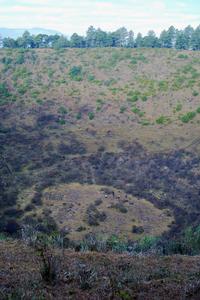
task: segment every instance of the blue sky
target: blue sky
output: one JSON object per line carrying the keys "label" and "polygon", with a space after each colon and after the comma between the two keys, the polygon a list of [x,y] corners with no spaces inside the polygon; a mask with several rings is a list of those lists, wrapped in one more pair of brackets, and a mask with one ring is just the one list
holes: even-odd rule
{"label": "blue sky", "polygon": [[139,1],[133,0],[62,0],[58,1],[52,0],[0,0],[0,27],[19,28],[25,28],[40,27],[58,30],[63,33],[69,35],[75,32],[80,34],[84,34],[87,28],[91,25],[102,28],[104,30],[111,31],[123,26],[133,30],[136,33],[140,31],[145,35],[149,29],[154,30],[157,34],[172,25],[178,28],[182,28],[190,24],[195,27],[200,24],[200,0],[141,0]]}

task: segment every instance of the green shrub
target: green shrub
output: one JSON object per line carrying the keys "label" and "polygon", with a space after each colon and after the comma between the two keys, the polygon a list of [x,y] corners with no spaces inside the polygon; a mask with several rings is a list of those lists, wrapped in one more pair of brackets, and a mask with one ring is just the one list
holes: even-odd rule
{"label": "green shrub", "polygon": [[169,118],[165,116],[161,115],[163,116],[160,116],[157,120],[156,118],[156,123],[161,125],[164,124],[168,123],[169,122]]}
{"label": "green shrub", "polygon": [[182,104],[180,103],[178,103],[175,108],[175,111],[178,112],[182,110]]}
{"label": "green shrub", "polygon": [[118,292],[117,296],[119,296],[119,299],[126,300],[131,300],[132,298],[132,297],[129,293],[129,292],[125,290],[122,290]]}
{"label": "green shrub", "polygon": [[145,119],[141,121],[141,123],[143,126],[147,126],[151,124],[149,120],[145,120]]}
{"label": "green shrub", "polygon": [[117,236],[116,235],[112,235],[112,236],[108,238],[107,243],[108,248],[115,252],[120,253],[125,252],[127,249],[127,244]]}
{"label": "green shrub", "polygon": [[119,211],[119,212],[123,213],[127,213],[128,211],[128,210],[124,205],[123,203],[119,202],[119,203],[114,204],[116,205],[111,206]]}
{"label": "green shrub", "polygon": [[48,72],[47,73],[49,78],[52,78],[54,73],[54,70],[52,69],[48,69]]}
{"label": "green shrub", "polygon": [[16,57],[16,59],[15,63],[18,64],[23,64],[25,61],[24,55],[25,54],[21,53],[17,55],[19,56]]}
{"label": "green shrub", "polygon": [[0,98],[6,98],[10,97],[10,93],[5,83],[0,83]]}
{"label": "green shrub", "polygon": [[77,81],[81,81],[83,80],[82,67],[80,66],[74,66],[70,69],[69,74],[70,78],[73,80]]}
{"label": "green shrub", "polygon": [[19,94],[23,95],[27,92],[28,88],[24,85],[20,85],[17,90]]}
{"label": "green shrub", "polygon": [[173,90],[177,90],[181,89],[183,84],[187,78],[184,76],[179,76],[175,78],[173,82],[172,87]]}
{"label": "green shrub", "polygon": [[7,66],[11,64],[13,60],[13,59],[9,57],[3,57],[1,60],[1,62]]}
{"label": "green shrub", "polygon": [[41,93],[37,90],[32,90],[30,94],[32,98],[36,99],[40,94]]}
{"label": "green shrub", "polygon": [[94,113],[95,112],[89,112],[88,114],[89,120],[93,120],[95,116]]}
{"label": "green shrub", "polygon": [[129,102],[137,102],[139,98],[138,99],[138,95],[134,95],[127,99]]}
{"label": "green shrub", "polygon": [[196,69],[195,70],[190,62],[189,64],[185,65],[182,70],[182,72],[186,74],[189,73],[193,73],[197,70]]}
{"label": "green shrub", "polygon": [[66,121],[65,120],[61,118],[62,119],[59,119],[58,123],[61,125],[65,125],[66,123]]}
{"label": "green shrub", "polygon": [[36,102],[40,105],[42,105],[44,103],[43,100],[39,99],[36,99]]}
{"label": "green shrub", "polygon": [[146,57],[142,54],[140,53],[137,57],[137,58],[138,61],[142,61],[144,63],[148,63],[148,61]]}
{"label": "green shrub", "polygon": [[140,240],[139,241],[137,247],[140,253],[141,252],[145,252],[150,250],[151,249],[155,248],[158,241],[158,238],[156,237],[150,236],[146,236]]}
{"label": "green shrub", "polygon": [[83,117],[82,116],[81,112],[80,112],[76,114],[76,119],[79,120]]}
{"label": "green shrub", "polygon": [[142,96],[141,97],[142,101],[146,102],[148,99],[149,98],[145,95],[144,95]]}
{"label": "green shrub", "polygon": [[127,95],[128,97],[127,101],[132,102],[137,102],[138,101],[141,94],[140,92],[136,90],[137,91],[129,91]]}
{"label": "green shrub", "polygon": [[89,74],[88,77],[88,81],[93,82],[95,80],[95,76],[93,74]]}
{"label": "green shrub", "polygon": [[189,80],[188,80],[187,84],[185,86],[188,88],[193,88],[194,84],[196,83],[195,79],[191,79]]}
{"label": "green shrub", "polygon": [[121,106],[120,109],[120,113],[124,113],[126,111],[126,107],[125,106]]}
{"label": "green shrub", "polygon": [[167,91],[168,89],[168,82],[163,80],[158,82],[159,91]]}
{"label": "green shrub", "polygon": [[200,108],[199,106],[196,110],[197,113],[200,113]]}
{"label": "green shrub", "polygon": [[196,115],[196,112],[192,111],[190,112],[189,112],[181,116],[180,119],[183,123],[187,123],[193,119]]}
{"label": "green shrub", "polygon": [[100,111],[104,103],[105,102],[101,99],[97,99],[96,103],[97,101],[97,106],[96,110],[99,111]]}
{"label": "green shrub", "polygon": [[137,63],[137,58],[136,57],[132,57],[130,62],[132,65],[136,65]]}
{"label": "green shrub", "polygon": [[187,252],[188,252],[193,255],[198,254],[200,253],[200,225],[194,228],[190,227],[186,228],[183,239],[183,242],[186,248],[187,248]]}
{"label": "green shrub", "polygon": [[179,53],[178,58],[183,59],[188,59],[188,55],[184,54],[180,54]]}
{"label": "green shrub", "polygon": [[196,97],[197,96],[200,94],[196,91],[193,91],[192,95]]}
{"label": "green shrub", "polygon": [[26,68],[27,67],[23,67],[21,66],[17,68],[13,74],[13,80],[22,79],[24,79],[28,76],[32,74],[29,72],[28,71]]}
{"label": "green shrub", "polygon": [[0,241],[3,241],[7,239],[7,237],[4,233],[0,233]]}
{"label": "green shrub", "polygon": [[68,110],[63,106],[61,106],[58,110],[59,115],[60,114],[64,114],[63,115],[68,113]]}
{"label": "green shrub", "polygon": [[131,111],[136,114],[140,117],[143,117],[145,113],[140,110],[140,109],[136,107],[132,107]]}

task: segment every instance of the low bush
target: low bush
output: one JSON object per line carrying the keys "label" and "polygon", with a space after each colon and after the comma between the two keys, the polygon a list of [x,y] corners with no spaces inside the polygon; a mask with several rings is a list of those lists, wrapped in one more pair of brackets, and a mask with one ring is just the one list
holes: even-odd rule
{"label": "low bush", "polygon": [[5,227],[5,232],[9,234],[14,235],[18,233],[20,229],[20,227],[19,223],[16,222],[18,221],[12,220],[8,220],[8,221]]}
{"label": "low bush", "polygon": [[93,120],[95,116],[94,112],[89,112],[88,115],[89,120]]}
{"label": "low bush", "polygon": [[69,74],[69,75],[72,80],[78,81],[82,81],[83,79],[82,67],[80,66],[74,66],[70,69]]}
{"label": "low bush", "polygon": [[91,204],[88,208],[86,214],[87,221],[90,226],[98,226],[99,224],[99,222],[101,222],[105,221],[107,217],[105,212],[101,212],[97,209],[95,205]]}
{"label": "low bush", "polygon": [[193,91],[192,95],[196,97],[197,96],[200,94],[196,91]]}
{"label": "low bush", "polygon": [[59,107],[58,112],[60,114],[67,114],[68,112],[68,111],[64,106],[60,106],[62,107]]}
{"label": "low bush", "polygon": [[196,110],[197,113],[200,113],[200,108],[199,106]]}
{"label": "low bush", "polygon": [[88,77],[88,81],[93,82],[95,80],[95,76],[93,74],[89,74]]}
{"label": "low bush", "polygon": [[76,119],[79,120],[83,117],[82,116],[81,112],[78,112],[76,115]]}
{"label": "low bush", "polygon": [[196,112],[194,111],[190,111],[192,112],[189,112],[181,116],[180,119],[183,123],[187,123],[191,121],[196,116]]}
{"label": "low bush", "polygon": [[121,106],[120,109],[120,113],[124,113],[126,111],[126,107],[125,106]]}
{"label": "low bush", "polygon": [[178,58],[183,59],[188,59],[188,55],[184,54],[180,54],[179,53]]}
{"label": "low bush", "polygon": [[6,98],[10,97],[10,93],[6,84],[4,83],[0,83],[0,98]]}
{"label": "low bush", "polygon": [[136,114],[140,117],[142,117],[146,114],[143,112],[138,108],[134,106],[135,107],[132,107],[131,111]]}
{"label": "low bush", "polygon": [[16,58],[15,63],[18,64],[23,64],[25,61],[24,53],[19,53],[17,57]]}
{"label": "low bush", "polygon": [[140,234],[144,232],[144,230],[142,226],[139,226],[133,225],[132,229],[132,233],[136,234]]}
{"label": "low bush", "polygon": [[160,116],[157,120],[156,118],[156,123],[160,125],[161,125],[165,124],[169,122],[169,118],[165,116]]}
{"label": "low bush", "polygon": [[127,213],[128,211],[128,210],[124,205],[124,204],[120,202],[111,206],[113,207],[111,208],[114,208],[118,210],[119,212],[123,213]]}
{"label": "low bush", "polygon": [[94,206],[98,206],[101,205],[103,201],[101,200],[103,199],[96,199],[94,203],[96,205]]}
{"label": "low bush", "polygon": [[182,110],[182,104],[180,103],[178,103],[175,108],[175,112],[178,112]]}

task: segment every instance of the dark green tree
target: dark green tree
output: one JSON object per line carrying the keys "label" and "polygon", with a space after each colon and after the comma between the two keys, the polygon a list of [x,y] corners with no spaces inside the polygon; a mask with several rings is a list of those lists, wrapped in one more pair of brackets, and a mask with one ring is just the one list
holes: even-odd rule
{"label": "dark green tree", "polygon": [[17,44],[15,40],[11,38],[4,38],[3,41],[3,47],[6,48],[16,48],[17,46]]}
{"label": "dark green tree", "polygon": [[66,48],[70,47],[70,43],[66,37],[62,35],[57,39],[57,40],[53,42],[52,47],[53,45],[53,48],[57,49]]}
{"label": "dark green tree", "polygon": [[90,26],[87,31],[86,34],[86,47],[92,47],[90,48],[96,47],[96,29],[92,26]]}
{"label": "dark green tree", "polygon": [[134,40],[134,33],[131,29],[131,31],[129,31],[127,41],[127,47],[132,48],[134,48],[135,45]]}
{"label": "dark green tree", "polygon": [[84,48],[85,46],[85,41],[84,37],[81,36],[76,33],[75,33],[71,36],[70,43],[71,47],[74,48]]}
{"label": "dark green tree", "polygon": [[119,29],[112,33],[113,39],[113,43],[115,47],[125,47],[127,46],[127,42],[128,32],[126,28],[124,27],[123,27],[119,28]]}
{"label": "dark green tree", "polygon": [[191,42],[192,36],[194,32],[193,26],[192,28],[190,25],[188,26],[184,29],[184,35],[186,36],[186,40],[187,48],[185,49],[191,49]]}
{"label": "dark green tree", "polygon": [[143,38],[141,33],[138,33],[136,38],[135,41],[135,47],[140,48],[138,47],[143,47]]}
{"label": "dark green tree", "polygon": [[168,48],[173,48],[175,45],[176,34],[176,30],[172,25],[167,31],[165,30],[162,31],[160,35],[160,41],[161,47]]}
{"label": "dark green tree", "polygon": [[178,49],[184,49],[184,50],[188,49],[189,45],[189,43],[188,39],[183,30],[179,30],[181,31],[177,31],[176,38],[175,48]]}
{"label": "dark green tree", "polygon": [[200,24],[194,31],[191,38],[191,46],[192,50],[200,50]]}
{"label": "dark green tree", "polygon": [[30,48],[34,48],[34,40],[33,35],[32,37],[28,31],[25,31],[22,36],[23,37],[19,37],[16,41],[18,47],[21,48],[26,48],[24,49]]}
{"label": "dark green tree", "polygon": [[148,47],[153,48],[158,47],[159,43],[158,45],[158,38],[156,36],[155,32],[151,30],[150,30],[147,35],[147,37],[146,35],[143,39],[143,45],[144,47]]}
{"label": "dark green tree", "polygon": [[34,47],[37,48],[45,48],[50,46],[49,43],[49,37],[51,37],[45,34],[39,34],[33,37],[34,41]]}

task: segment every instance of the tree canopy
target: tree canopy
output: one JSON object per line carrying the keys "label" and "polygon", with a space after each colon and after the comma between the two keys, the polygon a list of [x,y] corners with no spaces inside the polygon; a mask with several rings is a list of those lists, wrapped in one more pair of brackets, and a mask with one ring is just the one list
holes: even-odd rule
{"label": "tree canopy", "polygon": [[58,49],[63,48],[85,48],[108,47],[120,47],[137,48],[141,47],[154,48],[172,48],[188,50],[200,50],[200,25],[195,29],[189,25],[185,29],[181,30],[176,29],[174,26],[170,26],[167,30],[163,30],[158,37],[153,30],[149,30],[147,35],[143,36],[140,32],[136,36],[132,30],[128,31],[125,27],[122,27],[113,32],[108,32],[104,31],[99,28],[96,29],[91,25],[86,32],[86,36],[81,36],[76,33],[73,33],[69,40],[65,35],[48,35],[44,34],[32,35],[27,31],[24,32],[22,36],[16,39],[16,40],[8,37],[3,39],[1,42],[1,46],[5,48],[23,48],[27,49],[32,48],[54,48]]}

